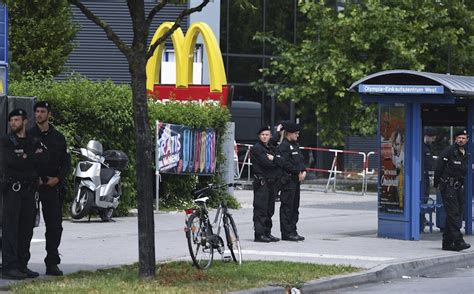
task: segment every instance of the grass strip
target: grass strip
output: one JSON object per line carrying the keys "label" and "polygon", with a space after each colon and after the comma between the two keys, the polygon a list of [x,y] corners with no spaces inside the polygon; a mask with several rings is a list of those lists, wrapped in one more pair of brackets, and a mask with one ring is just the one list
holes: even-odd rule
{"label": "grass strip", "polygon": [[155,278],[142,280],[138,279],[138,269],[137,264],[124,266],[118,268],[99,270],[92,272],[80,272],[52,279],[38,280],[12,285],[11,290],[15,293],[222,293],[265,286],[300,287],[304,282],[318,278],[349,273],[360,270],[351,266],[326,265],[278,261],[247,261],[239,266],[233,263],[214,262],[211,268],[207,270],[197,270],[190,262],[180,261],[160,264],[157,268],[157,274]]}

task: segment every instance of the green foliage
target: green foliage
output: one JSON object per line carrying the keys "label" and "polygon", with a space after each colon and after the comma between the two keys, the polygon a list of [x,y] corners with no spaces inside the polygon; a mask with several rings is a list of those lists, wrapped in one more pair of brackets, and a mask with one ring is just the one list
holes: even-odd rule
{"label": "green foliage", "polygon": [[[375,132],[377,116],[374,106],[362,104],[356,95],[348,93],[347,89],[352,83],[369,74],[383,70],[396,69],[406,69],[465,75],[472,75],[474,71],[474,10],[472,2],[459,0],[449,1],[412,1],[408,0],[386,1],[370,0],[368,1],[346,1],[344,10],[337,11],[332,7],[325,6],[323,1],[301,1],[300,9],[307,19],[302,42],[295,45],[269,35],[257,34],[256,39],[268,41],[277,48],[279,58],[273,59],[269,67],[263,70],[265,82],[261,81],[255,85],[264,88],[279,99],[296,101],[298,114],[303,118],[303,124],[314,136],[318,135],[326,145],[342,145],[345,135],[350,134],[369,135]],[[316,134],[316,122],[319,127]],[[304,121],[308,117],[313,119]]]}
{"label": "green foliage", "polygon": [[47,72],[54,76],[60,73],[69,55],[74,48],[73,40],[78,30],[78,28],[71,22],[72,15],[69,4],[67,0],[13,0],[5,1],[8,5],[9,23],[9,49],[12,55],[10,60],[16,63],[20,69],[12,72],[11,79],[19,79],[22,77],[21,73],[30,72]]}
{"label": "green foliage", "polygon": [[[100,82],[93,82],[78,76],[73,76],[65,81],[55,81],[49,76],[27,76],[20,81],[13,81],[9,86],[10,95],[25,96],[35,96],[40,100],[48,100],[53,104],[52,117],[52,122],[65,136],[69,147],[75,145],[74,136],[78,135],[82,137],[82,144],[87,143],[91,139],[98,139],[103,145],[104,149],[115,149],[124,151],[128,156],[130,160],[129,168],[122,174],[122,186],[123,194],[118,214],[122,215],[127,213],[128,209],[135,206],[136,201],[135,156],[135,130],[133,122],[132,99],[131,88],[127,85],[116,85],[110,81]],[[218,106],[175,103],[164,104],[149,102],[150,121],[158,120],[169,123],[184,124],[197,128],[210,127],[216,128],[218,134],[223,134],[226,122],[230,121],[230,115],[227,109]],[[191,203],[191,196],[190,191],[197,185],[201,186],[211,181],[218,182],[219,176],[198,179],[190,176],[163,175],[161,186],[162,201],[161,206],[171,208],[183,208]],[[223,160],[221,149],[222,140],[219,136],[218,144],[217,169]],[[74,158],[73,167],[78,159]],[[65,199],[70,201],[72,196]]]}

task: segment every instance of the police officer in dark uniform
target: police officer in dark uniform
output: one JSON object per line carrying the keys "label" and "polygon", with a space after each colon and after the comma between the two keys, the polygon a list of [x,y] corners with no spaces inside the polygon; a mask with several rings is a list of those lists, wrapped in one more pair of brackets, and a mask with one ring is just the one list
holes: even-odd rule
{"label": "police officer in dark uniform", "polygon": [[34,106],[36,125],[29,130],[29,134],[39,139],[48,148],[49,158],[48,163],[40,167],[39,172],[42,182],[38,190],[44,218],[46,230],[45,234],[47,255],[44,260],[46,265],[46,275],[60,276],[64,273],[59,269],[60,258],[58,248],[60,244],[63,229],[62,226],[62,210],[63,202],[66,192],[66,179],[71,167],[70,157],[68,153],[65,138],[54,126],[49,123],[51,115],[51,104],[46,101],[39,101]]}
{"label": "police officer in dark uniform", "polygon": [[[284,130],[284,126],[287,122],[280,122],[276,127],[275,125],[275,130],[274,134],[270,137],[269,145],[276,150],[279,144],[282,142],[283,138]],[[275,186],[276,194],[275,198],[275,202],[279,202],[280,200],[280,194],[281,192],[280,187],[281,185],[280,180],[280,176],[282,171],[280,168],[279,170]]]}
{"label": "police officer in dark uniform", "polygon": [[[436,140],[437,133],[435,128],[427,127],[424,133],[423,140],[423,193],[421,198],[420,203],[426,204],[430,196],[430,174],[432,175],[435,169],[436,163],[435,159],[434,159],[431,147],[432,147],[432,143]],[[422,232],[426,223],[429,222],[425,219],[424,214],[420,214],[420,231]]]}
{"label": "police officer in dark uniform", "polygon": [[254,178],[253,187],[254,191],[253,212],[253,218],[255,234],[255,242],[276,242],[280,239],[271,234],[272,223],[271,219],[274,213],[275,203],[275,198],[278,191],[276,188],[276,182],[278,179],[278,168],[274,161],[275,149],[269,143],[271,136],[271,128],[268,126],[263,126],[258,132],[259,141],[253,146],[250,152]]}
{"label": "police officer in dark uniform", "polygon": [[301,241],[306,239],[298,234],[296,225],[299,217],[300,191],[300,183],[306,178],[306,169],[304,165],[304,158],[297,142],[299,136],[300,126],[294,123],[286,123],[284,127],[285,131],[283,140],[277,148],[276,162],[283,170],[281,178],[280,211],[280,224],[282,240],[295,241]]}
{"label": "police officer in dark uniform", "polygon": [[47,161],[47,150],[40,144],[42,143],[26,133],[27,115],[24,109],[14,109],[8,116],[9,124],[11,131],[8,135],[1,138],[1,148],[0,152],[6,180],[4,198],[3,211],[2,278],[15,279],[36,278],[39,274],[27,268],[30,257],[30,243],[32,238],[36,215],[36,204],[35,195],[40,179],[37,171],[39,166]]}
{"label": "police officer in dark uniform", "polygon": [[445,228],[443,233],[442,250],[460,251],[471,247],[465,242],[460,231],[462,223],[462,217],[464,210],[464,185],[467,172],[467,168],[468,154],[465,148],[468,139],[466,130],[455,133],[455,143],[444,149],[439,158],[435,172],[434,185],[438,187],[442,197],[445,210],[447,214]]}

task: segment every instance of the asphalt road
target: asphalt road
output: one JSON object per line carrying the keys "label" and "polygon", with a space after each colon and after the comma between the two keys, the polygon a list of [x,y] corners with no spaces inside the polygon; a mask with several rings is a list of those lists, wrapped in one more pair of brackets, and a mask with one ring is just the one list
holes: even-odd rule
{"label": "asphalt road", "polygon": [[427,293],[431,294],[438,293],[448,293],[452,294],[459,293],[473,293],[474,289],[474,268],[458,268],[449,272],[430,275],[413,277],[405,276],[404,278],[376,283],[361,285],[330,292],[323,292],[326,293],[408,293]]}

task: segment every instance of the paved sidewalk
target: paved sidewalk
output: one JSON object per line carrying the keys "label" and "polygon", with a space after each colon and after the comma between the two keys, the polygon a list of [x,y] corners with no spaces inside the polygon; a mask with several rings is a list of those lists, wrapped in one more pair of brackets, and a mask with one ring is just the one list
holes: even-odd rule
{"label": "paved sidewalk", "polygon": [[[241,209],[232,211],[238,227],[243,249],[244,260],[282,260],[329,264],[340,264],[351,265],[367,269],[364,273],[351,275],[325,282],[321,280],[310,283],[303,288],[307,292],[329,289],[335,286],[344,286],[349,282],[357,283],[371,281],[375,278],[393,278],[397,275],[408,273],[413,274],[426,268],[451,267],[468,262],[474,263],[474,250],[470,249],[462,252],[449,252],[441,250],[441,235],[438,230],[432,234],[424,233],[421,241],[404,241],[377,237],[377,198],[374,193],[363,196],[347,193],[327,193],[306,190],[302,192],[298,232],[307,238],[302,242],[253,243],[252,204],[252,190],[236,190],[235,195],[242,205]],[[62,255],[61,269],[66,273],[111,267],[138,262],[138,226],[136,217],[115,218],[111,223],[103,223],[98,220],[73,222],[68,220],[63,222],[64,232],[60,251]],[[184,214],[180,212],[164,213],[155,213],[155,233],[157,261],[189,259],[184,231]],[[43,257],[45,257],[44,224],[35,230],[31,251],[30,267],[44,275]],[[273,234],[279,236],[279,218],[278,213],[279,203],[277,203]],[[474,236],[466,236],[466,241],[474,245]],[[0,279],[0,287],[5,287],[10,281]]]}

